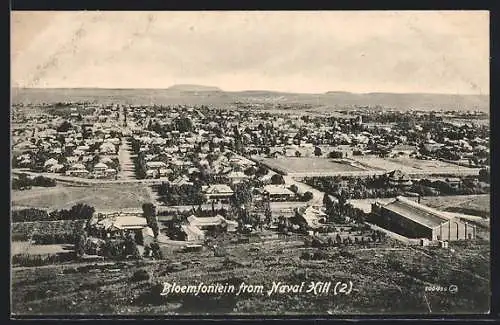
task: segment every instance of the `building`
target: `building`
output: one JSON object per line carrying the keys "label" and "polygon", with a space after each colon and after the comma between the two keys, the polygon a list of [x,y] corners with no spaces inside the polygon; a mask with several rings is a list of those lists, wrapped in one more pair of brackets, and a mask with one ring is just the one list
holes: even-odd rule
{"label": "building", "polygon": [[89,222],[89,234],[103,238],[118,238],[124,236],[127,232],[131,232],[135,233],[140,231],[141,232],[148,227],[146,218],[135,216],[137,215],[130,215],[118,213],[114,214],[106,214],[96,213]]}
{"label": "building", "polygon": [[215,217],[207,217],[199,218],[193,215],[188,218],[189,225],[199,228],[201,230],[209,230],[213,229],[218,226],[227,227],[227,232],[233,232],[237,230],[238,223],[234,221],[226,219],[220,215],[216,215]]}
{"label": "building", "polygon": [[295,210],[295,216],[297,220],[301,223],[305,222],[308,228],[314,229],[318,229],[323,227],[326,221],[327,215],[318,209],[311,206],[305,206]]}
{"label": "building", "polygon": [[400,170],[396,170],[389,172],[387,175],[388,183],[393,186],[402,187],[408,187],[412,185],[412,182],[408,175],[404,173]]}
{"label": "building", "polygon": [[203,241],[205,238],[205,231],[209,231],[214,230],[219,227],[221,228],[225,228],[227,232],[236,232],[238,225],[238,223],[234,221],[226,219],[220,215],[213,217],[207,217],[199,218],[193,215],[188,218],[188,225],[182,225],[181,228],[185,235],[185,241]]}
{"label": "building", "polygon": [[290,200],[290,198],[294,196],[294,193],[285,187],[284,186],[276,185],[265,185],[263,189],[263,194],[268,195],[269,195],[269,199],[275,201],[285,201]]}
{"label": "building", "polygon": [[227,176],[231,183],[232,184],[240,183],[241,182],[248,179],[249,177],[242,172],[240,171],[231,171]]}
{"label": "building", "polygon": [[234,192],[233,191],[228,185],[222,184],[215,184],[211,185],[205,186],[202,187],[202,191],[207,200],[212,200],[226,202],[232,197]]}
{"label": "building", "polygon": [[191,225],[182,225],[181,228],[185,235],[185,240],[188,241],[202,241],[205,239],[204,232],[199,228],[195,226]]}
{"label": "building", "polygon": [[418,203],[412,201],[406,198],[399,196],[393,201],[383,205],[378,202],[372,205],[372,212],[377,218],[380,225],[394,232],[410,238],[426,238],[433,241],[438,240],[448,240],[446,241],[471,239],[475,238],[476,234],[475,226],[461,220],[457,218],[451,217],[439,211]]}
{"label": "building", "polygon": [[106,171],[108,168],[109,167],[105,164],[101,162],[98,162],[94,167],[94,175],[97,177],[101,177],[106,175]]}
{"label": "building", "polygon": [[67,176],[73,176],[84,177],[88,175],[89,173],[85,166],[83,164],[79,163],[72,165],[66,173]]}

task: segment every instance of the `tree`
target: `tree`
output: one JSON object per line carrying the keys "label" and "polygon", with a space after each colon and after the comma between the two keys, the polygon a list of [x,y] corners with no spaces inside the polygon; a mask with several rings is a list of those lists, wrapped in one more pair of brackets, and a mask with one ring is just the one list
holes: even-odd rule
{"label": "tree", "polygon": [[138,257],[140,257],[139,251],[137,247],[137,245],[131,234],[132,233],[128,233],[125,238],[125,249],[124,254],[127,255],[131,255],[137,258]]}
{"label": "tree", "polygon": [[232,199],[233,206],[240,210],[241,206],[245,206],[245,208],[248,208],[252,200],[252,195],[250,187],[248,183],[244,182],[236,184],[235,183],[234,192]]}
{"label": "tree", "polygon": [[78,256],[82,256],[85,255],[85,249],[86,241],[87,239],[84,230],[81,228],[77,228],[79,229],[75,229],[75,251]]}
{"label": "tree", "polygon": [[69,122],[65,120],[62,124],[57,127],[57,132],[65,132],[69,131],[72,127],[72,124]]}
{"label": "tree", "polygon": [[308,191],[304,193],[302,197],[303,201],[309,201],[313,199],[314,197],[313,193],[309,191]]}
{"label": "tree", "polygon": [[162,259],[163,257],[163,255],[160,249],[160,247],[158,243],[155,242],[150,244],[153,258],[158,259]]}
{"label": "tree", "polygon": [[342,158],[342,152],[337,151],[333,151],[328,154],[328,156],[329,158],[338,159]]}
{"label": "tree", "polygon": [[177,130],[182,133],[192,131],[193,127],[193,124],[191,120],[187,117],[181,117],[176,120],[176,124],[175,125]]}
{"label": "tree", "polygon": [[135,241],[137,245],[144,245],[144,239],[143,235],[142,230],[138,230],[140,231],[135,232]]}
{"label": "tree", "polygon": [[71,208],[69,212],[70,216],[72,216],[72,219],[90,219],[93,215],[95,211],[95,208],[86,204],[79,203]]}
{"label": "tree", "polygon": [[40,221],[44,221],[49,220],[49,214],[44,210],[33,208],[27,208],[29,209],[24,209],[20,210],[12,211],[12,222],[25,222]]}
{"label": "tree", "polygon": [[153,231],[155,237],[157,237],[159,233],[159,229],[157,220],[156,215],[156,208],[154,204],[150,203],[144,203],[142,206],[143,213],[143,217],[146,218],[148,225]]}
{"label": "tree", "polygon": [[323,199],[323,203],[326,209],[329,210],[330,210],[332,205],[333,205],[333,202],[329,195],[326,193],[325,192]]}
{"label": "tree", "polygon": [[316,146],[314,150],[314,155],[317,156],[317,157],[322,155],[322,151],[320,147]]}
{"label": "tree", "polygon": [[488,183],[490,182],[490,169],[488,168],[484,168],[479,171],[479,176],[480,180],[481,180]]}
{"label": "tree", "polygon": [[296,184],[292,184],[289,189],[294,193],[297,193],[298,191],[298,186]]}
{"label": "tree", "polygon": [[297,157],[301,157],[302,156],[301,152],[297,150],[296,152],[295,150],[295,156]]}
{"label": "tree", "polygon": [[274,174],[271,178],[271,183],[275,185],[280,185],[285,184],[285,181],[283,176],[279,174]]}
{"label": "tree", "polygon": [[268,174],[269,172],[269,171],[265,166],[261,165],[259,165],[256,172],[255,173],[256,177],[261,177]]}
{"label": "tree", "polygon": [[21,190],[30,189],[32,185],[32,181],[28,178],[27,174],[21,174],[17,177],[19,178],[14,178],[12,181],[12,189],[15,190]]}
{"label": "tree", "polygon": [[251,166],[244,170],[245,175],[250,176],[251,176],[255,175],[256,171],[256,169],[252,166]]}

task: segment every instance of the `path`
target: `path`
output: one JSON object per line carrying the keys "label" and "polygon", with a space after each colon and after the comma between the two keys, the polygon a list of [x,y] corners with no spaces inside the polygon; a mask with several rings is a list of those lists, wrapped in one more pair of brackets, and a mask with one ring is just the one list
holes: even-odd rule
{"label": "path", "polygon": [[[289,176],[283,176],[285,181],[286,186],[296,185],[298,188],[298,192],[300,193],[304,193],[308,191],[312,193],[313,195],[313,199],[308,202],[309,204],[319,206],[323,206],[323,200],[325,193],[317,189],[302,182],[297,181],[293,177]],[[337,202],[337,200],[334,196],[330,195],[330,197],[332,201]]]}
{"label": "path", "polygon": [[119,148],[118,157],[120,165],[120,171],[117,177],[122,180],[126,179],[127,180],[135,180],[135,167],[132,158],[131,152],[131,148],[127,138],[123,137],[121,140],[122,143]]}

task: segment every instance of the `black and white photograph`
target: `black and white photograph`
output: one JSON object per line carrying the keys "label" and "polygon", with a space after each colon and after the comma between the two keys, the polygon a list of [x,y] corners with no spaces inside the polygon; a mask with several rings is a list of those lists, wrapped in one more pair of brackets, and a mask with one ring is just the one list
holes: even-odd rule
{"label": "black and white photograph", "polygon": [[332,317],[346,315],[462,315],[490,313],[491,290],[490,251],[490,19],[488,11],[337,11],[11,11],[10,204],[10,277],[11,317],[64,316],[153,316],[165,318],[184,316],[299,316]]}

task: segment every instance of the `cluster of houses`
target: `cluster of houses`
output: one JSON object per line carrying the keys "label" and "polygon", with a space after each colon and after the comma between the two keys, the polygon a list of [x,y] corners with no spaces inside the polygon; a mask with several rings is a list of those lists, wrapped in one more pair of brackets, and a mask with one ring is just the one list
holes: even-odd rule
{"label": "cluster of houses", "polygon": [[39,172],[57,173],[69,176],[97,178],[115,178],[119,170],[118,149],[122,142],[120,130],[112,118],[107,115],[102,115],[105,109],[97,110],[91,115],[86,115],[84,119],[76,118],[81,114],[76,112],[77,107],[70,107],[70,115],[66,118],[58,117],[45,113],[33,116],[33,120],[37,123],[30,128],[19,122],[14,131],[16,138],[13,145],[14,159],[13,168],[24,168]]}

